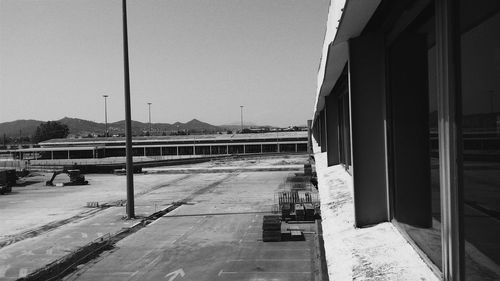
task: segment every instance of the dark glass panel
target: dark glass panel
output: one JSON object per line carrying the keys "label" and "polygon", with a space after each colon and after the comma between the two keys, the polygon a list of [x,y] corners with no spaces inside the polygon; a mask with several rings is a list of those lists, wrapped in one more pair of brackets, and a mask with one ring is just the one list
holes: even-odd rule
{"label": "dark glass panel", "polygon": [[461,55],[462,130],[463,150],[463,212],[466,276],[466,280],[500,280],[500,147],[500,15],[499,11],[500,1],[461,1],[460,17],[461,35],[460,43]]}

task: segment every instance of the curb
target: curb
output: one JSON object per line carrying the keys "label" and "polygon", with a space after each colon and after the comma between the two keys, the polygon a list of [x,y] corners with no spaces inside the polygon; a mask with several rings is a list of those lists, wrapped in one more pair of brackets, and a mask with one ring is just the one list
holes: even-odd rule
{"label": "curb", "polygon": [[315,224],[316,226],[316,233],[314,236],[314,245],[315,243],[314,252],[314,260],[313,264],[314,268],[313,270],[314,276],[313,280],[318,281],[327,281],[329,280],[325,254],[323,235],[321,223],[321,220],[316,220]]}

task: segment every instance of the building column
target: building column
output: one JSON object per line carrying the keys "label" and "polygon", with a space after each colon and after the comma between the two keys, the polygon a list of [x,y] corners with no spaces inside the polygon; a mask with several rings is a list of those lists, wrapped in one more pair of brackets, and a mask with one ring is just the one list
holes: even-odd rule
{"label": "building column", "polygon": [[353,170],[354,201],[355,205],[355,222],[357,227],[371,225],[389,220],[389,209],[387,177],[385,111],[385,48],[382,34],[369,34],[349,40],[349,89],[351,124],[351,150]]}
{"label": "building column", "polygon": [[68,149],[67,154],[67,159],[70,159],[70,152]]}
{"label": "building column", "polygon": [[325,100],[325,107],[326,115],[325,117],[326,121],[327,159],[328,166],[336,165],[340,163],[339,142],[339,132],[338,103],[338,99],[335,92],[332,92]]}
{"label": "building column", "polygon": [[307,148],[307,152],[309,155],[312,154],[312,129],[313,131],[312,124],[312,120],[307,120],[307,124],[308,138]]}
{"label": "building column", "polygon": [[320,129],[320,133],[321,145],[320,143],[321,148],[321,152],[326,152],[327,150],[327,137],[326,130],[325,109],[324,109],[320,111],[320,126],[319,131]]}
{"label": "building column", "polygon": [[176,146],[176,155],[179,156],[179,146]]}
{"label": "building column", "polygon": [[160,156],[163,156],[163,147],[160,147]]}

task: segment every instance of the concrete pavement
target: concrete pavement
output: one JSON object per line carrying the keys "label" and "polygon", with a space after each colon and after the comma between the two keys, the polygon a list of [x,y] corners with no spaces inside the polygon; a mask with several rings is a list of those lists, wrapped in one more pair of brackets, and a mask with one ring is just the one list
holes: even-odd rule
{"label": "concrete pavement", "polygon": [[[104,235],[112,235],[125,228],[130,227],[141,220],[124,220],[125,212],[124,207],[112,207],[98,213],[94,216],[62,226],[32,238],[24,240],[0,249],[0,280],[13,280],[24,277],[42,267],[75,251],[85,245]],[[229,174],[199,174],[187,177],[180,181],[166,182],[164,186],[159,186],[140,196],[136,199],[136,216],[145,217],[167,207],[173,202],[188,199],[191,195],[204,188],[227,177]]]}
{"label": "concrete pavement", "polygon": [[[306,234],[306,241],[274,242],[262,242],[262,216],[271,210],[274,193],[288,173],[280,172],[253,172],[238,174],[193,196],[194,205],[184,205],[160,218],[147,227],[117,243],[115,249],[108,252],[71,275],[66,280],[284,280],[312,280],[313,262],[314,242],[311,234]],[[311,225],[300,225],[310,233],[315,227]]]}

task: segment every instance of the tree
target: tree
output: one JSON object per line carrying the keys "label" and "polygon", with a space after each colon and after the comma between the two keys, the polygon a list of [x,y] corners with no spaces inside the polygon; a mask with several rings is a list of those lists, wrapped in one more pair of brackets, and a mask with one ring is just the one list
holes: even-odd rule
{"label": "tree", "polygon": [[33,139],[34,139],[35,142],[40,142],[51,139],[59,138],[63,138],[67,137],[69,133],[69,129],[67,125],[61,123],[56,121],[48,121],[48,122],[40,124],[37,128]]}

